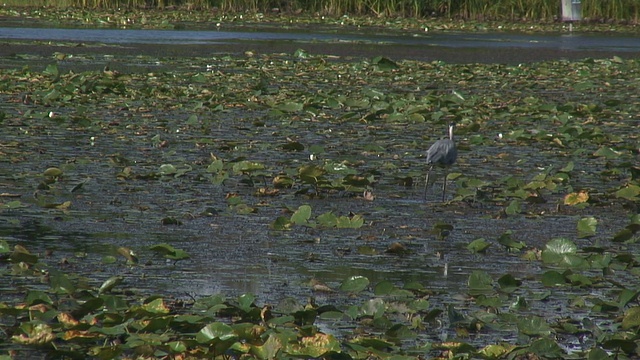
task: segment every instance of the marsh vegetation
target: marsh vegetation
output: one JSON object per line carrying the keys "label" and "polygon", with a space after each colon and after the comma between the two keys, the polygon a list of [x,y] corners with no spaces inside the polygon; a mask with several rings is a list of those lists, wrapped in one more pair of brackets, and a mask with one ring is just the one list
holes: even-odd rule
{"label": "marsh vegetation", "polygon": [[[52,57],[20,52],[6,57],[7,63],[36,63],[40,66],[16,66],[0,70],[0,185],[0,293],[0,349],[10,356],[169,358],[324,358],[328,359],[413,358],[637,358],[640,322],[638,258],[640,185],[639,151],[640,61],[617,57],[516,64],[454,64],[394,59],[390,57],[346,58],[310,53],[302,45],[292,53],[205,54],[190,57],[110,54],[55,52]],[[424,202],[425,149],[443,134],[449,121],[457,122],[458,161],[451,170],[446,201],[434,192]]]}
{"label": "marsh vegetation", "polygon": [[[75,7],[91,9],[118,9],[155,8],[162,9],[180,8],[184,10],[212,10],[224,13],[281,13],[298,14],[302,13],[335,16],[349,15],[354,16],[398,17],[441,17],[471,20],[508,20],[543,21],[552,22],[561,18],[559,0],[509,1],[505,0],[495,1],[467,0],[430,0],[426,1],[412,0],[373,0],[369,1],[349,0],[294,0],[290,1],[270,0],[266,1],[246,0],[63,0],[46,1],[38,0],[21,1],[9,0],[4,3],[10,6],[26,6]],[[583,0],[582,5],[583,18],[592,21],[617,21],[637,23],[640,9],[640,3],[636,0],[615,0],[609,1]]]}

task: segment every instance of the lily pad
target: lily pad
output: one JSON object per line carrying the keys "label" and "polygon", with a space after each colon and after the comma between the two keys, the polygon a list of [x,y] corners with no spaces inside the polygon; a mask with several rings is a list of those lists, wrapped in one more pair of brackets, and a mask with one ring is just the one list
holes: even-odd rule
{"label": "lily pad", "polygon": [[369,279],[363,276],[353,276],[343,281],[340,287],[341,291],[356,293],[360,292],[367,288],[369,284]]}
{"label": "lily pad", "polygon": [[298,225],[302,225],[307,223],[311,216],[311,206],[307,205],[301,205],[292,215],[290,221],[295,224]]}
{"label": "lily pad", "polygon": [[544,249],[542,252],[542,258],[543,262],[569,268],[582,268],[588,265],[584,258],[577,254],[577,246],[570,240],[563,238],[558,238],[550,241],[546,244]]}
{"label": "lily pad", "polygon": [[58,177],[62,175],[63,173],[63,171],[58,168],[54,167],[52,167],[47,169],[46,169],[43,174],[44,176],[51,177]]}
{"label": "lily pad", "polygon": [[492,245],[483,238],[478,238],[480,239],[476,239],[467,245],[467,249],[473,253],[479,253],[484,252]]}
{"label": "lily pad", "polygon": [[226,341],[225,340],[235,339],[236,335],[231,326],[220,322],[215,322],[208,325],[201,329],[196,335],[195,339],[200,343],[210,343],[216,340]]}
{"label": "lily pad", "polygon": [[593,217],[588,217],[579,220],[577,226],[578,233],[578,237],[583,238],[591,237],[596,234],[596,228],[598,221]]}
{"label": "lily pad", "polygon": [[623,329],[638,328],[640,328],[640,307],[636,306],[637,307],[632,307],[627,310],[624,315],[624,317],[622,321],[622,325]]}
{"label": "lily pad", "polygon": [[567,205],[573,206],[574,205],[586,203],[589,199],[589,194],[585,191],[579,191],[581,192],[567,194],[564,199],[564,204]]}
{"label": "lily pad", "polygon": [[178,261],[178,260],[182,260],[190,258],[189,254],[183,250],[175,248],[169,244],[163,243],[154,245],[149,248],[150,250],[158,253],[164,256],[165,258]]}
{"label": "lily pad", "polygon": [[543,336],[547,336],[551,334],[551,328],[546,321],[544,317],[536,316],[526,316],[521,318],[517,323],[518,328],[519,332],[526,335]]}
{"label": "lily pad", "polygon": [[396,69],[399,67],[397,63],[385,57],[381,56],[377,56],[372,59],[372,63],[378,70],[385,71]]}
{"label": "lily pad", "polygon": [[280,104],[276,105],[276,109],[286,112],[298,112],[303,110],[304,106],[304,104],[297,102],[290,101]]}
{"label": "lily pad", "polygon": [[472,295],[487,294],[493,292],[493,279],[484,271],[475,270],[471,274],[468,279],[469,293]]}
{"label": "lily pad", "polygon": [[634,201],[640,200],[640,186],[630,184],[625,187],[622,188],[615,193],[616,197]]}

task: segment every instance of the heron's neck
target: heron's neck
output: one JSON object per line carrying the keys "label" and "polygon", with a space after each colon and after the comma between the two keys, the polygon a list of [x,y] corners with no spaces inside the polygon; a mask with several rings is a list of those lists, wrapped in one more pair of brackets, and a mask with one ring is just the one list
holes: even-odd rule
{"label": "heron's neck", "polygon": [[454,139],[454,128],[455,127],[451,126],[449,128],[449,139],[453,141]]}

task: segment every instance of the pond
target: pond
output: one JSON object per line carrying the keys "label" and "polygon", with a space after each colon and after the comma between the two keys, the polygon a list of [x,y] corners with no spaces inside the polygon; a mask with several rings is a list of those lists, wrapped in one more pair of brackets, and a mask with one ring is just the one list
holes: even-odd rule
{"label": "pond", "polygon": [[[331,53],[334,42],[368,43],[368,51],[387,56],[388,44],[437,47],[498,48],[535,53],[542,47],[564,57],[566,51],[639,52],[640,44],[631,38],[587,35],[454,34],[410,36],[312,33],[56,29],[0,29],[1,39],[62,42],[31,53],[31,45],[20,43],[23,53],[3,54],[2,115],[0,190],[5,204],[14,198],[19,201],[0,210],[0,237],[12,245],[19,243],[61,269],[78,273],[94,286],[117,274],[133,292],[189,299],[215,294],[255,293],[260,303],[276,304],[288,298],[347,306],[363,300],[334,291],[318,291],[318,283],[335,290],[349,277],[362,276],[374,284],[388,281],[396,285],[419,283],[430,293],[431,306],[473,313],[479,309],[468,293],[471,274],[479,270],[496,279],[508,274],[525,282],[513,295],[531,299],[523,314],[542,316],[550,323],[564,318],[607,317],[570,304],[578,296],[614,296],[614,288],[567,285],[550,295],[539,276],[555,266],[535,257],[553,238],[565,238],[581,248],[594,247],[613,254],[638,253],[637,244],[612,241],[637,211],[638,197],[615,195],[637,181],[639,84],[628,79],[639,74],[639,62],[616,57],[581,61],[556,60],[515,65],[406,60],[396,57],[381,58],[324,56],[319,50]],[[439,202],[443,169],[434,169],[435,181],[424,200],[425,152],[435,140],[444,136],[449,120],[457,121],[458,162],[450,168],[447,202]],[[163,46],[226,43],[229,50],[246,41],[265,44],[256,52],[211,53],[207,47],[186,56],[153,54],[154,43]],[[28,280],[11,278],[1,289],[4,298],[20,298]],[[150,250],[159,243],[186,251],[190,258],[176,261]],[[472,335],[472,345],[516,337],[513,331]],[[420,339],[456,338],[456,329],[446,327],[422,334]],[[576,207],[566,202],[567,195],[589,193],[592,200]],[[306,206],[312,213],[300,223],[281,224]],[[637,285],[636,274],[620,269],[615,281]],[[586,351],[596,340],[579,344],[572,335],[563,346]],[[328,213],[351,225],[340,227],[322,225]],[[491,245],[488,251],[474,251],[467,246],[479,238]],[[282,43],[294,43],[299,52],[268,52]],[[137,45],[141,52],[118,48],[113,55],[105,44]],[[127,265],[121,249],[134,251],[140,262]],[[91,46],[72,49],[66,42],[88,43],[99,40],[98,52]],[[595,221],[594,232],[585,235],[580,226]],[[45,176],[47,168],[61,169],[62,175]],[[19,67],[23,60],[34,66],[33,70]],[[303,50],[315,43],[315,54]]]}
{"label": "pond", "polygon": [[106,44],[151,44],[198,45],[224,43],[255,42],[296,42],[300,43],[315,42],[331,44],[336,43],[360,43],[384,45],[392,44],[431,47],[472,48],[500,48],[533,49],[539,48],[572,51],[640,52],[640,42],[636,36],[631,35],[604,33],[547,33],[539,34],[478,32],[472,33],[452,32],[392,32],[388,30],[383,33],[377,33],[370,30],[348,31],[332,28],[320,28],[313,30],[265,28],[225,30],[181,30],[99,29],[57,28],[52,29],[16,27],[0,27],[0,40],[24,40],[70,42],[96,42]]}

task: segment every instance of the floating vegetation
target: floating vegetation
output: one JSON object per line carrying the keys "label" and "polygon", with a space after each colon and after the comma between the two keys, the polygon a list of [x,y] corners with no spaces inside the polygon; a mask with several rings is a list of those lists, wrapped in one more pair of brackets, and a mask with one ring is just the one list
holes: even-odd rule
{"label": "floating vegetation", "polygon": [[[584,289],[596,290],[613,280],[590,270],[629,269],[639,261],[633,256],[615,257],[609,252],[577,251],[575,244],[566,239],[553,239],[546,245],[541,257],[544,264],[567,269],[561,272],[552,269],[526,282],[507,273],[496,280],[485,271],[472,271],[465,292],[469,305],[453,304],[443,307],[433,304],[439,294],[429,291],[421,283],[411,282],[399,286],[388,281],[373,284],[364,276],[348,276],[335,291],[316,282],[313,287],[319,291],[337,292],[333,298],[356,298],[349,306],[322,305],[314,303],[302,304],[290,297],[275,305],[261,304],[255,296],[247,293],[236,298],[214,295],[185,301],[157,296],[141,297],[124,291],[125,278],[115,275],[94,288],[58,270],[21,246],[10,247],[6,241],[0,241],[0,254],[11,269],[4,278],[22,277],[34,283],[44,282],[48,287],[27,291],[20,302],[0,302],[0,315],[7,341],[29,347],[37,347],[38,351],[53,357],[144,357],[225,358],[232,355],[264,359],[287,356],[351,359],[385,358],[391,356],[407,358],[440,356],[506,358],[536,357],[552,358],[607,358],[612,353],[618,358],[633,358],[637,353],[639,307],[634,305],[640,292],[636,287],[621,286],[609,295],[576,296],[571,306],[582,313],[587,308],[589,315],[573,317],[562,314],[541,316],[529,314],[535,303],[554,301],[551,290],[577,295]],[[477,347],[462,340],[438,339],[443,326],[454,329],[460,339],[488,332],[499,332],[503,338],[518,338],[518,345],[504,341]],[[352,327],[360,335],[342,340],[321,330],[320,323]],[[159,244],[152,249],[172,256],[177,250],[166,244]],[[524,291],[525,286],[535,288],[538,281],[543,287],[533,291]],[[557,338],[567,339],[573,348],[559,342]]]}

